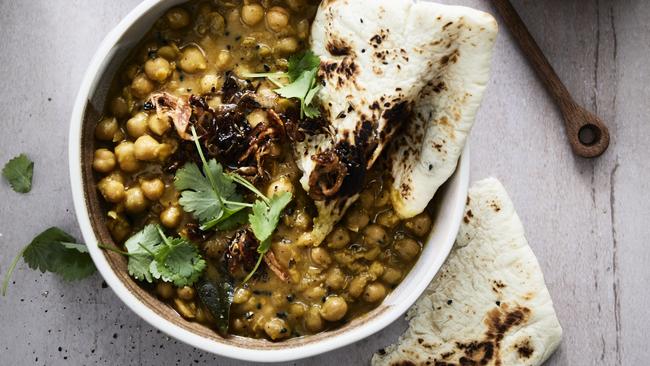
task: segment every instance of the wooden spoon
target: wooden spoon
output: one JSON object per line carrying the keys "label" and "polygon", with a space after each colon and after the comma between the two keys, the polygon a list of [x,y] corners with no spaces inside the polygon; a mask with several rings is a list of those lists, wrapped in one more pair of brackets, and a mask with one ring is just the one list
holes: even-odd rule
{"label": "wooden spoon", "polygon": [[577,104],[552,67],[509,0],[491,0],[498,11],[522,50],[544,83],[548,91],[553,97],[561,110],[564,117],[567,135],[573,151],[581,157],[590,158],[598,157],[606,151],[609,145],[610,137],[607,126],[598,117]]}

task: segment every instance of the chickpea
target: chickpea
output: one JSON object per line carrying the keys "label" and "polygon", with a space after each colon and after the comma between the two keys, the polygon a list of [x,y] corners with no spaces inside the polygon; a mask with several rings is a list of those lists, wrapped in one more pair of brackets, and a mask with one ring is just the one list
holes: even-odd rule
{"label": "chickpea", "polygon": [[320,313],[320,307],[316,305],[312,305],[305,314],[305,327],[311,332],[317,332],[323,330],[323,320]]}
{"label": "chickpea", "polygon": [[383,207],[389,204],[390,202],[390,194],[389,190],[385,189],[384,188],[379,194],[374,201],[375,207]]}
{"label": "chickpea", "polygon": [[274,6],[267,11],[266,18],[266,23],[269,29],[275,32],[280,32],[284,30],[288,26],[289,22],[290,16],[289,12],[285,9],[278,6]]}
{"label": "chickpea", "polygon": [[162,224],[166,227],[172,229],[177,227],[180,225],[182,217],[182,211],[177,205],[173,205],[168,207],[160,213],[160,219]]}
{"label": "chickpea", "polygon": [[119,128],[117,120],[115,118],[111,118],[105,117],[98,123],[95,129],[95,137],[100,140],[105,141],[112,141]]}
{"label": "chickpea", "polygon": [[156,159],[158,156],[158,149],[160,145],[158,141],[152,137],[148,135],[143,135],[136,140],[134,146],[134,152],[136,159],[144,161],[148,161]]}
{"label": "chickpea", "polygon": [[268,115],[266,111],[262,109],[256,109],[247,115],[247,120],[249,124],[253,127],[257,126],[259,123],[263,123],[268,121]]}
{"label": "chickpea", "polygon": [[131,91],[133,95],[139,98],[145,98],[154,90],[155,86],[153,82],[147,78],[147,76],[143,74],[138,74],[133,80],[131,84]]}
{"label": "chickpea", "polygon": [[232,61],[232,56],[229,50],[221,50],[217,56],[217,58],[215,62],[215,66],[218,71],[223,71],[228,69],[229,68]]}
{"label": "chickpea", "polygon": [[305,5],[305,0],[285,0],[286,4],[294,11],[302,11]]}
{"label": "chickpea", "polygon": [[316,286],[309,288],[302,293],[304,297],[308,299],[313,302],[319,301],[321,299],[327,294],[327,290],[319,285],[316,285]]}
{"label": "chickpea", "polygon": [[169,61],[173,61],[174,60],[178,57],[179,51],[178,47],[174,44],[172,42],[172,44],[164,46],[159,48],[157,52],[157,55],[164,58]]}
{"label": "chickpea", "polygon": [[125,198],[124,202],[126,211],[132,214],[136,214],[141,213],[147,208],[147,201],[141,188],[137,187],[133,187],[126,190],[125,194]]}
{"label": "chickpea", "polygon": [[200,49],[194,46],[190,46],[183,49],[181,57],[179,61],[179,65],[182,70],[187,73],[193,73],[207,69],[207,62],[206,58],[203,53]]}
{"label": "chickpea", "polygon": [[286,322],[284,320],[277,317],[272,317],[264,326],[264,331],[272,340],[276,340],[288,337],[290,335],[287,326]]}
{"label": "chickpea", "polygon": [[138,138],[146,134],[148,129],[148,115],[144,112],[140,112],[128,120],[126,124],[126,129],[130,136],[134,138]]}
{"label": "chickpea", "polygon": [[371,209],[374,205],[374,202],[375,198],[373,194],[370,190],[365,190],[359,194],[359,202],[364,209],[367,210]]}
{"label": "chickpea", "polygon": [[319,247],[316,247],[311,249],[311,258],[314,263],[321,267],[328,267],[331,262],[331,258],[327,250],[323,248]]}
{"label": "chickpea", "polygon": [[368,271],[370,274],[376,278],[382,276],[385,270],[384,265],[380,262],[376,261],[371,264],[371,265]]}
{"label": "chickpea", "polygon": [[158,57],[154,59],[147,60],[144,65],[144,69],[145,73],[149,79],[161,82],[167,79],[171,75],[172,71],[170,63],[166,59],[162,57]]}
{"label": "chickpea", "polygon": [[173,297],[174,293],[174,288],[172,284],[165,282],[158,282],[156,285],[156,293],[162,298],[166,300],[167,300]]}
{"label": "chickpea", "polygon": [[184,286],[176,289],[176,293],[179,298],[186,301],[192,300],[195,296],[195,292],[194,288],[188,286]]}
{"label": "chickpea", "polygon": [[160,161],[164,161],[172,155],[175,150],[177,146],[169,143],[163,143],[158,146],[157,153],[158,158]]}
{"label": "chickpea", "polygon": [[148,117],[147,123],[149,130],[160,136],[164,134],[169,130],[171,126],[170,122],[168,118],[158,118],[157,114],[153,114]]}
{"label": "chickpea", "polygon": [[219,37],[223,35],[226,27],[225,19],[220,13],[216,12],[211,12],[202,16],[200,19],[201,24],[198,28],[199,34],[204,34],[207,32],[210,36],[215,37]]}
{"label": "chickpea", "polygon": [[213,74],[205,74],[201,79],[200,84],[201,90],[203,94],[208,94],[216,92],[219,88],[219,78],[217,75]]}
{"label": "chickpea", "polygon": [[334,295],[336,296],[330,296],[327,298],[320,311],[320,315],[327,321],[337,321],[343,318],[347,312],[348,308],[346,301],[342,297]]}
{"label": "chickpea", "polygon": [[329,270],[326,279],[326,285],[333,290],[338,290],[342,289],[345,285],[345,276],[339,268],[336,267]]}
{"label": "chickpea", "polygon": [[394,248],[398,255],[402,260],[409,261],[413,260],[419,253],[421,248],[419,244],[414,240],[410,238],[404,238],[395,242]]}
{"label": "chickpea", "polygon": [[351,297],[356,298],[360,296],[364,290],[367,283],[368,283],[368,279],[367,276],[358,276],[360,277],[355,277],[350,283],[348,290],[348,294],[349,293]]}
{"label": "chickpea", "polygon": [[373,224],[366,227],[364,231],[364,241],[367,245],[374,246],[383,246],[387,244],[389,239],[388,235],[382,226],[377,224]]}
{"label": "chickpea", "polygon": [[243,23],[249,26],[254,26],[260,23],[264,16],[264,9],[261,5],[257,4],[250,4],[242,6],[241,17]]}
{"label": "chickpea", "polygon": [[287,55],[295,53],[299,49],[299,44],[297,39],[293,37],[286,37],[279,40],[276,44],[275,49],[279,54],[283,55]]}
{"label": "chickpea", "polygon": [[190,24],[190,14],[186,10],[176,7],[178,8],[173,8],[168,11],[165,15],[165,17],[171,29],[177,30],[186,27]]}
{"label": "chickpea", "polygon": [[289,305],[288,309],[288,313],[294,317],[297,318],[303,317],[307,311],[307,307],[305,304],[299,303],[293,303]]}
{"label": "chickpea", "polygon": [[163,194],[165,189],[165,185],[162,180],[158,178],[155,178],[150,180],[143,180],[140,182],[140,186],[146,198],[152,201],[155,201],[161,198]]}
{"label": "chickpea", "polygon": [[296,229],[304,231],[308,229],[312,223],[312,219],[310,215],[304,210],[296,210],[292,215],[286,215],[284,221],[286,225]]}
{"label": "chickpea", "polygon": [[103,149],[97,149],[94,153],[94,158],[92,166],[95,171],[102,173],[107,173],[112,172],[116,165],[116,161],[115,156],[110,150],[101,148]]}
{"label": "chickpea", "polygon": [[111,107],[110,105],[111,112],[115,117],[120,118],[126,117],[129,114],[130,110],[129,106],[126,100],[122,97],[115,97],[111,102]]}
{"label": "chickpea", "polygon": [[119,218],[109,221],[107,225],[109,229],[111,236],[115,242],[122,242],[126,240],[131,234],[131,227],[128,221],[121,217],[117,217]]}
{"label": "chickpea", "polygon": [[106,201],[113,203],[119,203],[124,199],[125,195],[125,188],[122,182],[117,181],[108,177],[101,179],[98,184],[98,188],[100,192]]}
{"label": "chickpea", "polygon": [[422,213],[406,221],[405,224],[406,229],[407,229],[415,235],[422,238],[428,234],[431,229],[432,223],[430,216],[426,213]]}
{"label": "chickpea", "polygon": [[395,285],[399,283],[402,277],[402,272],[398,269],[397,269],[390,267],[386,267],[384,273],[381,278],[384,282],[390,285]]}
{"label": "chickpea", "polygon": [[268,197],[273,197],[274,195],[278,195],[282,193],[287,192],[293,194],[295,189],[290,179],[286,176],[283,176],[270,183],[266,193]]}
{"label": "chickpea", "polygon": [[390,228],[394,228],[399,224],[400,220],[399,216],[392,210],[387,210],[378,215],[377,219],[377,223],[385,227]]}
{"label": "chickpea", "polygon": [[362,297],[365,302],[372,303],[377,302],[383,300],[386,295],[386,289],[384,285],[378,282],[373,282],[367,286],[364,292]]}
{"label": "chickpea", "polygon": [[249,300],[251,296],[251,291],[245,288],[237,288],[237,289],[234,294],[233,299],[233,303],[236,304],[242,304]]}
{"label": "chickpea", "polygon": [[357,232],[366,227],[369,223],[370,219],[367,213],[363,210],[359,208],[353,208],[346,216],[345,224],[348,229],[354,232]]}
{"label": "chickpea", "polygon": [[340,227],[336,227],[328,236],[326,240],[329,248],[336,249],[341,249],[347,246],[351,239],[350,235],[347,229]]}

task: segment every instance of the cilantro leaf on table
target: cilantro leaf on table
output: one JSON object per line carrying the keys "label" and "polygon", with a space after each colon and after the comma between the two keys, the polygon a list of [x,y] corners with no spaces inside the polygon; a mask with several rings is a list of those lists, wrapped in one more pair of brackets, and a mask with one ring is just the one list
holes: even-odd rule
{"label": "cilantro leaf on table", "polygon": [[19,156],[15,157],[6,163],[2,171],[2,175],[8,182],[14,191],[20,193],[27,193],[31,190],[34,164],[25,154],[20,154]]}
{"label": "cilantro leaf on table", "polygon": [[51,227],[35,237],[29,245],[25,246],[13,260],[6,274],[3,282],[2,291],[4,297],[8,284],[12,274],[21,256],[31,269],[37,269],[43,272],[52,272],[61,276],[64,280],[71,281],[85,278],[93,274],[96,270],[94,265],[85,245],[76,243],[76,239],[71,236],[59,228]]}
{"label": "cilantro leaf on table", "polygon": [[[301,117],[305,117],[314,118],[320,116],[320,109],[313,103],[316,95],[321,88],[317,80],[317,76],[320,65],[320,58],[309,50],[302,54],[292,56],[289,60],[287,73],[278,72],[272,73],[252,73],[244,74],[244,77],[264,77],[268,79],[279,87],[275,92],[280,95],[286,98],[295,98],[300,100],[301,104]],[[288,85],[283,85],[279,80],[283,78],[288,78],[290,82]]]}

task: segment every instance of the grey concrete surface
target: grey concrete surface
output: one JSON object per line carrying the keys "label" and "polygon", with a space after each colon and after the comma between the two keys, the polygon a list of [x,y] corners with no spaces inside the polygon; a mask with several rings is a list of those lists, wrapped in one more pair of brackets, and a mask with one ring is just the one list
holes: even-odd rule
{"label": "grey concrete surface", "polygon": [[[597,112],[610,126],[613,139],[610,150],[601,159],[589,161],[574,157],[565,141],[559,113],[514,44],[506,29],[502,29],[495,54],[493,78],[472,135],[472,175],[475,180],[494,174],[507,186],[527,230],[528,238],[541,263],[565,333],[563,344],[547,364],[552,365],[645,365],[650,357],[647,341],[650,328],[650,244],[650,169],[649,116],[650,2],[643,0],[519,0],[514,3],[578,102]],[[46,227],[57,225],[80,237],[73,212],[67,166],[67,136],[70,112],[82,75],[100,40],[139,0],[1,0],[0,5],[0,107],[0,163],[24,151],[36,162],[33,192],[23,196],[12,192],[5,183],[0,184],[0,271],[5,271],[15,253]],[[67,284],[54,276],[31,271],[19,264],[7,296],[0,299],[0,365],[234,365],[239,363],[199,351],[167,337],[140,320],[118,300],[98,275],[79,283]],[[301,365],[367,365],[372,352],[394,341],[405,326],[403,319],[374,336],[346,348],[294,364]],[[487,0],[452,0],[490,10]]]}

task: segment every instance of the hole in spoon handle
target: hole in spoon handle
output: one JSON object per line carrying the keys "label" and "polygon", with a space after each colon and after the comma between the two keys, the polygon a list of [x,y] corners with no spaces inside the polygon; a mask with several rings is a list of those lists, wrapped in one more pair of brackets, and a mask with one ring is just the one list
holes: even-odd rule
{"label": "hole in spoon handle", "polygon": [[594,158],[600,156],[607,150],[610,141],[610,137],[608,129],[602,121],[596,116],[579,106],[574,105],[571,111],[565,114],[565,120],[567,124],[567,131],[569,135],[569,141],[575,153],[581,157],[590,158]]}

